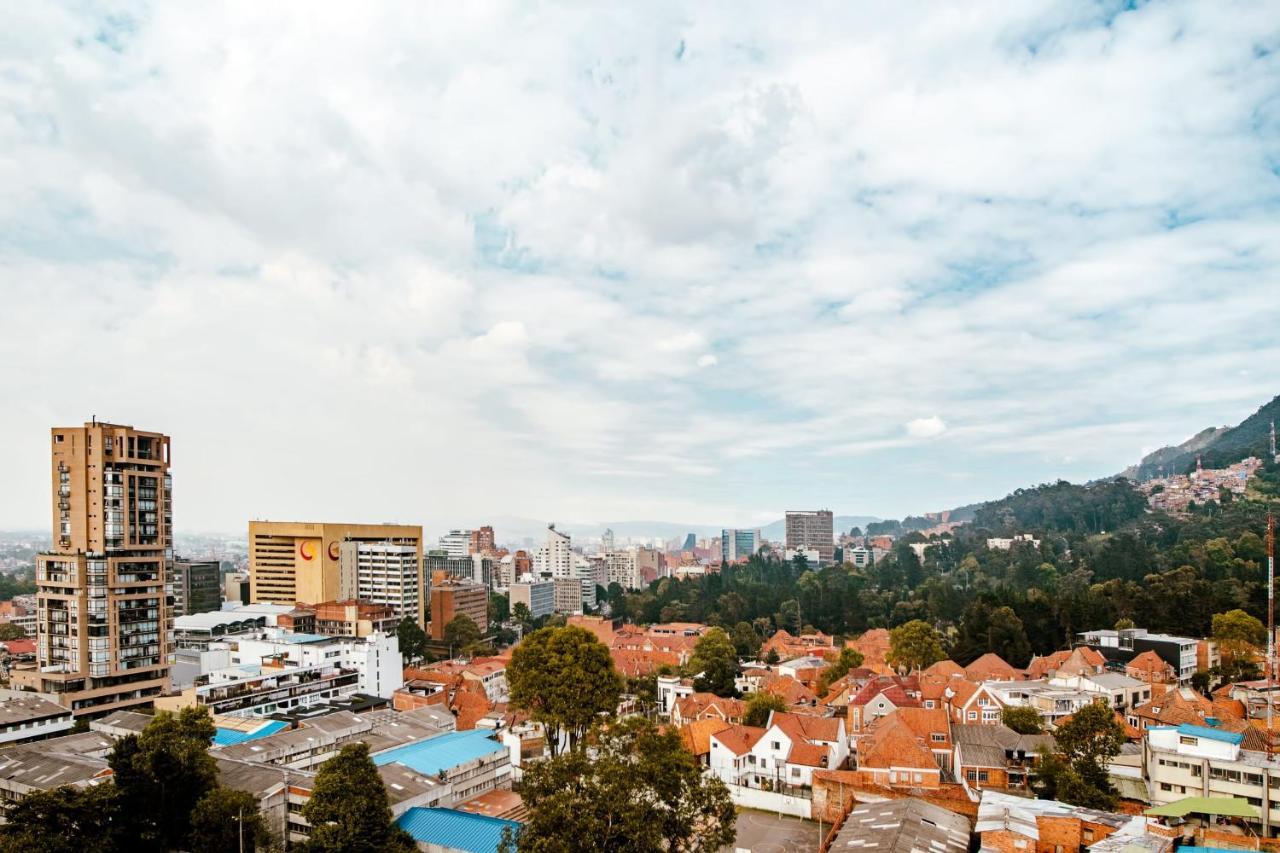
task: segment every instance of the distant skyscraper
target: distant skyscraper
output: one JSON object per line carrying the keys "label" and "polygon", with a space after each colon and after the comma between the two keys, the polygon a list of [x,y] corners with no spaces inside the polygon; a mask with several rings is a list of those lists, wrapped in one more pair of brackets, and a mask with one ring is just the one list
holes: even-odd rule
{"label": "distant skyscraper", "polygon": [[173,572],[170,439],[163,434],[93,421],[81,427],[53,428],[51,435],[51,465],[53,493],[53,551],[37,555],[37,669],[12,672],[12,686],[52,694],[76,715],[104,713],[117,708],[146,703],[168,690],[173,631],[171,593],[166,589]]}
{"label": "distant skyscraper", "polygon": [[762,543],[761,531],[757,529],[723,529],[721,537],[721,558],[723,563],[735,563],[754,555],[759,551]]}
{"label": "distant skyscraper", "polygon": [[548,526],[546,542],[534,555],[533,564],[534,572],[544,578],[572,577],[572,561],[569,534],[556,530],[553,524]]}
{"label": "distant skyscraper", "polygon": [[447,553],[451,557],[461,557],[468,556],[471,552],[472,536],[473,530],[453,530],[439,538],[439,548]]}
{"label": "distant skyscraper", "polygon": [[612,529],[606,529],[602,535],[601,546],[602,553],[607,554],[615,550],[615,537]]}
{"label": "distant skyscraper", "polygon": [[696,546],[696,534],[689,532],[686,537],[682,547],[682,551],[692,551]]}
{"label": "distant skyscraper", "polygon": [[172,584],[174,593],[173,615],[176,617],[188,614],[215,611],[221,609],[222,593],[220,566],[218,560],[191,560],[179,558],[175,560]]}
{"label": "distant skyscraper", "polygon": [[785,520],[786,534],[785,549],[800,551],[812,549],[817,551],[822,564],[830,564],[834,557],[834,524],[833,513],[829,510],[817,511],[787,511]]}
{"label": "distant skyscraper", "polygon": [[471,554],[489,554],[495,550],[494,532],[492,526],[483,526],[475,530],[471,531],[469,547]]}

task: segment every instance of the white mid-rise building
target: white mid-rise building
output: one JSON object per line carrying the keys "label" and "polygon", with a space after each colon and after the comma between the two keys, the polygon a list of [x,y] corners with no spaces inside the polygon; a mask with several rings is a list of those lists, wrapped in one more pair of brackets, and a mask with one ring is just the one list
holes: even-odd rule
{"label": "white mid-rise building", "polygon": [[418,556],[414,545],[388,542],[347,541],[340,544],[339,575],[340,598],[344,600],[357,599],[361,601],[390,606],[398,618],[410,617],[421,625],[424,621],[425,602]]}
{"label": "white mid-rise building", "polygon": [[623,551],[615,551],[605,555],[606,585],[617,583],[625,589],[637,589],[643,585],[639,576],[637,556],[637,550],[633,548]]}
{"label": "white mid-rise building", "polygon": [[201,658],[202,671],[191,686],[175,695],[156,699],[157,709],[174,710],[190,706],[207,706],[213,714],[242,717],[260,717],[344,698],[356,693],[387,698],[403,686],[403,662],[396,635],[377,633],[361,638],[292,633],[278,629],[266,629],[259,634],[211,643]]}
{"label": "white mid-rise building", "polygon": [[572,564],[571,538],[569,534],[555,529],[551,524],[548,528],[546,543],[535,552],[533,559],[533,568],[535,573],[544,578],[565,578],[573,576]]}
{"label": "white mid-rise building", "polygon": [[439,538],[439,549],[445,551],[448,557],[465,557],[470,554],[472,531],[468,530],[453,530]]}

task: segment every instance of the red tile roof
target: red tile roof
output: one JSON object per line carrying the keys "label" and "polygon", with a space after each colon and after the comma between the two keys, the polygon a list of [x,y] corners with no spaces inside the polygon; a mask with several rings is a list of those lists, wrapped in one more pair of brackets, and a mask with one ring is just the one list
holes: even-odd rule
{"label": "red tile roof", "polygon": [[765,728],[740,725],[733,725],[710,735],[711,739],[716,740],[736,755],[742,755],[749,751],[766,733]]}

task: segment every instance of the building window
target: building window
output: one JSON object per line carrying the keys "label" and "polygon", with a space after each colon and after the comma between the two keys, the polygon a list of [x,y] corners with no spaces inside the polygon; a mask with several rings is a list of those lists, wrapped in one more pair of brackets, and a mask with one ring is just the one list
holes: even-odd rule
{"label": "building window", "polygon": [[1185,736],[1180,736],[1179,740],[1180,744],[1194,746],[1198,746],[1198,738],[1183,735]]}

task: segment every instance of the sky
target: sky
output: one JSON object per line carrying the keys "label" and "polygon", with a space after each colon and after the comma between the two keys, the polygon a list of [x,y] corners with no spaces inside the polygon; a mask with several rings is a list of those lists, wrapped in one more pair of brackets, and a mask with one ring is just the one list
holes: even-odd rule
{"label": "sky", "polygon": [[49,527],[48,428],[99,418],[171,435],[178,530],[242,532],[249,518],[413,522],[435,531],[506,515],[552,520],[648,519],[731,526],[771,522],[789,508],[896,517],[992,498],[1044,481],[1103,477],[1208,425],[1236,423],[1280,391],[1280,2],[902,2],[877,3],[16,3],[0,36],[0,528]]}

